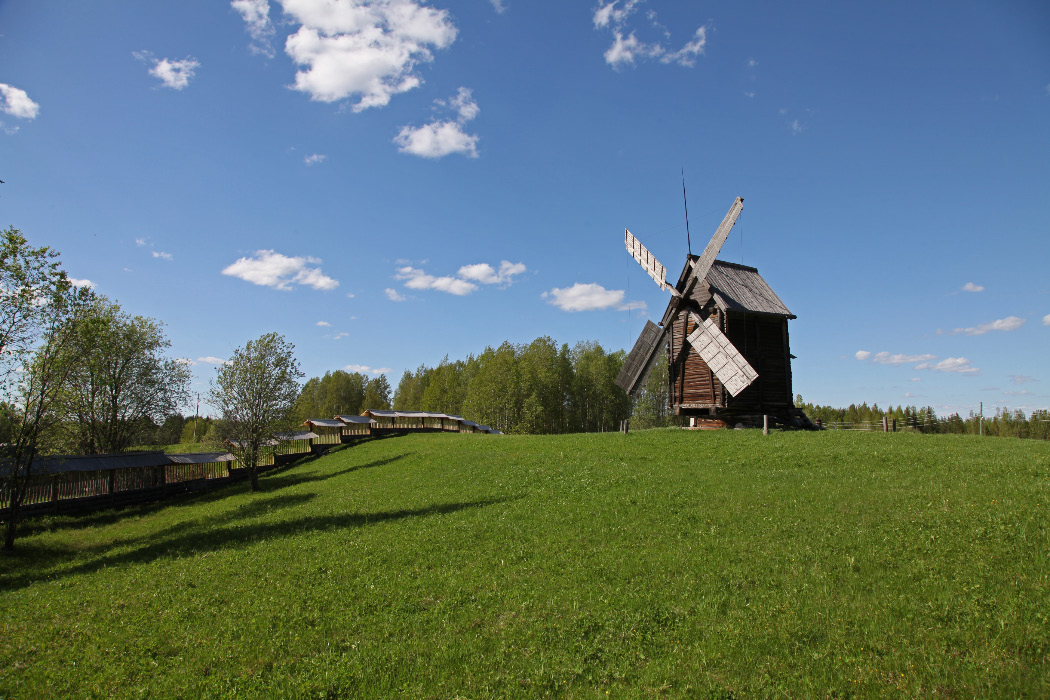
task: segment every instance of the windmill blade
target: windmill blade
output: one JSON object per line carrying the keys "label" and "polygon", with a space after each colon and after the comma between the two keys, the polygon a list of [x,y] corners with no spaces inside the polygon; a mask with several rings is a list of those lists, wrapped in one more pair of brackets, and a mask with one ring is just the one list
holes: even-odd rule
{"label": "windmill blade", "polygon": [[738,196],[703,252],[694,265],[691,276],[700,281],[704,279],[714,262],[742,210],[743,198]]}
{"label": "windmill blade", "polygon": [[614,382],[629,394],[633,396],[646,381],[657,359],[659,347],[666,331],[651,321],[647,321],[646,325],[625,361],[624,366]]}
{"label": "windmill blade", "polygon": [[712,318],[703,321],[695,314],[689,313],[696,326],[695,330],[686,337],[688,341],[731,395],[735,397],[757,379],[758,374],[750,365],[722,332]]}
{"label": "windmill blade", "polygon": [[625,229],[625,242],[627,250],[661,288],[666,291],[671,291],[671,287],[666,283],[666,270],[665,266],[661,264],[629,230]]}

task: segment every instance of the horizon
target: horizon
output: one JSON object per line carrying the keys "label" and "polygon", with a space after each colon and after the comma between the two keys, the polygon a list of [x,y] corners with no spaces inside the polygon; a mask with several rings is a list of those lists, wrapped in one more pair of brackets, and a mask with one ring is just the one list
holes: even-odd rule
{"label": "horizon", "polygon": [[163,321],[172,352],[195,372],[191,392],[205,393],[215,365],[263,333],[276,330],[292,342],[307,378],[338,369],[387,376],[393,391],[402,373],[548,335],[560,345],[595,340],[607,351],[630,350],[646,320],[658,320],[668,299],[623,248],[626,228],[673,272],[687,252],[685,187],[693,252],[701,251],[736,196],[745,206],[718,259],[755,267],[797,318],[789,322],[794,394],[820,405],[932,406],[939,414],[1050,409],[1050,197],[1050,5],[866,3],[847,7],[828,2],[800,9],[771,3],[701,5],[635,0],[583,4],[398,0],[236,0],[220,3],[193,0],[169,6],[118,1],[101,5],[0,3],[0,224],[59,251],[66,273],[134,313]]}

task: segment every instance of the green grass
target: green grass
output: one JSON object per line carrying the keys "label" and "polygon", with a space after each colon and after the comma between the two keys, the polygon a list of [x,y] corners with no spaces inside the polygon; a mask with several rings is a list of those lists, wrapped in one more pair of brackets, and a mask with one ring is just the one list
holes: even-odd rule
{"label": "green grass", "polygon": [[263,492],[251,494],[243,483],[190,500],[30,523],[17,555],[0,560],[0,698],[153,697],[450,698],[1047,697],[1050,693],[1050,450],[1043,442],[951,436],[822,433],[694,432],[664,431],[540,437],[435,434],[368,441],[263,478]]}

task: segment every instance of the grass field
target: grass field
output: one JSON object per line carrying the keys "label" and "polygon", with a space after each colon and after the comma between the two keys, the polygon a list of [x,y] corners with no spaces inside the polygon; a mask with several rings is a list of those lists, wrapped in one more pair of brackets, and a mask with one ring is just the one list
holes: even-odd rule
{"label": "grass field", "polygon": [[0,697],[460,698],[1047,697],[1050,691],[1050,448],[1046,442],[895,434],[658,431],[541,437],[438,434],[371,440],[263,478],[260,494],[240,484],[196,498],[123,510],[30,522],[16,555],[0,559]]}

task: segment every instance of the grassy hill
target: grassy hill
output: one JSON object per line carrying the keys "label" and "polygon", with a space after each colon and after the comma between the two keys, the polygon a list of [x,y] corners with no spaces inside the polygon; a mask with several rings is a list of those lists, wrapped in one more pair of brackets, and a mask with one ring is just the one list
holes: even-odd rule
{"label": "grassy hill", "polygon": [[1050,690],[1050,448],[1043,442],[894,434],[660,431],[551,437],[420,435],[365,442],[265,477],[261,494],[240,485],[193,499],[30,524],[18,555],[0,558],[0,698],[147,697],[457,698],[1046,697]]}

